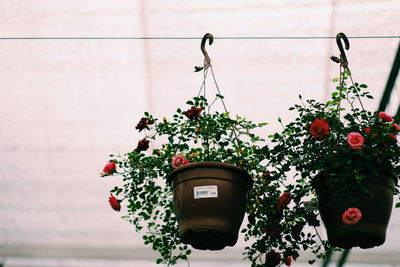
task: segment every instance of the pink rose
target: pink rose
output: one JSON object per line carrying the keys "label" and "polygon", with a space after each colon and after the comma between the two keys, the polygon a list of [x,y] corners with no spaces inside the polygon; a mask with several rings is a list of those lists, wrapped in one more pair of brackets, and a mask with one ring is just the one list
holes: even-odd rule
{"label": "pink rose", "polygon": [[191,162],[190,161],[186,159],[181,155],[177,155],[172,158],[172,162],[171,164],[173,168],[177,168],[187,164]]}
{"label": "pink rose", "polygon": [[378,117],[387,122],[391,122],[393,121],[393,117],[384,112],[379,112]]}
{"label": "pink rose", "polygon": [[342,215],[342,219],[343,223],[350,225],[356,224],[362,217],[362,214],[360,210],[356,208],[348,208]]}
{"label": "pink rose", "polygon": [[103,176],[107,175],[111,175],[116,172],[116,163],[112,161],[108,162],[105,166],[103,170],[103,174],[102,174]]}
{"label": "pink rose", "polygon": [[364,144],[364,138],[360,133],[356,132],[350,132],[347,137],[347,141],[349,145],[352,149],[362,149],[362,145]]}

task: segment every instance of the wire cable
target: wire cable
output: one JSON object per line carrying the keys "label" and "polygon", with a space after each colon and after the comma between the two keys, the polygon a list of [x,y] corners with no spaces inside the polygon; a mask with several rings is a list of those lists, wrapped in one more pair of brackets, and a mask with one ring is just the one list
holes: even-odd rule
{"label": "wire cable", "polygon": [[[0,40],[193,40],[202,39],[202,37],[0,37]],[[214,39],[237,40],[300,40],[323,39],[335,39],[335,36],[249,36],[245,37],[235,36],[230,37],[229,36],[225,37],[214,37]],[[400,39],[400,35],[388,35],[384,36],[351,36],[346,38],[357,39]]]}

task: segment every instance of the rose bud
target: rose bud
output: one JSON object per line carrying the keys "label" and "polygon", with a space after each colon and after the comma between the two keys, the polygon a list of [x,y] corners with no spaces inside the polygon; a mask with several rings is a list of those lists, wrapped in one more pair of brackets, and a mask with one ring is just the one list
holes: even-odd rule
{"label": "rose bud", "polygon": [[120,211],[121,207],[120,205],[120,201],[118,200],[111,194],[109,198],[109,203],[113,210],[114,209],[116,211]]}
{"label": "rose bud", "polygon": [[109,161],[105,166],[103,170],[102,176],[112,175],[112,174],[116,172],[116,163],[113,161]]}

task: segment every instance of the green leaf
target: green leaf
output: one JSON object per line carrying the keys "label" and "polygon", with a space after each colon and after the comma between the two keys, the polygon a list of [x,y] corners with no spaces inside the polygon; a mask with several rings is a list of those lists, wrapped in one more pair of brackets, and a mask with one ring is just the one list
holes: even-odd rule
{"label": "green leaf", "polygon": [[248,220],[250,224],[254,225],[255,223],[255,216],[253,215],[248,215]]}
{"label": "green leaf", "polygon": [[400,208],[400,202],[395,204],[397,205],[394,207],[399,208]]}

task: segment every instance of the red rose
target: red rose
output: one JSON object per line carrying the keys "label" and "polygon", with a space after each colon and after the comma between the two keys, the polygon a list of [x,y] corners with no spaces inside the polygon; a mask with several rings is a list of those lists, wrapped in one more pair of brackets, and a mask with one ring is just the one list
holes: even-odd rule
{"label": "red rose", "polygon": [[290,266],[291,266],[292,261],[292,257],[289,256],[285,258],[284,261],[285,265]]}
{"label": "red rose", "polygon": [[275,267],[279,265],[282,259],[280,254],[276,252],[273,249],[266,253],[265,260],[265,267]]}
{"label": "red rose", "polygon": [[356,224],[362,217],[362,214],[360,210],[356,208],[348,208],[342,215],[342,219],[343,223],[350,225]]}
{"label": "red rose", "polygon": [[283,192],[279,199],[279,203],[278,208],[279,209],[281,210],[286,208],[291,201],[291,196],[289,192]]}
{"label": "red rose", "polygon": [[321,119],[315,119],[310,125],[309,124],[310,128],[309,130],[311,135],[318,140],[323,140],[327,138],[327,137],[330,133],[330,128],[328,124],[325,120]]}
{"label": "red rose", "polygon": [[393,123],[392,125],[396,131],[400,131],[400,127],[397,123]]}
{"label": "red rose", "polygon": [[116,172],[116,163],[112,161],[111,161],[109,162],[105,165],[105,166],[103,170],[103,175],[111,175]]}
{"label": "red rose", "polygon": [[347,141],[349,145],[352,149],[362,149],[362,145],[364,144],[364,138],[360,133],[356,132],[350,132],[347,137]]}
{"label": "red rose", "polygon": [[135,128],[139,130],[140,133],[143,129],[147,128],[145,129],[149,130],[150,129],[148,125],[150,125],[154,123],[154,120],[149,120],[151,119],[145,118],[143,117],[138,123]]}
{"label": "red rose", "polygon": [[201,116],[201,112],[203,109],[198,107],[192,106],[191,109],[190,109],[185,112],[184,111],[184,115],[190,119],[191,120],[196,120]]}
{"label": "red rose", "polygon": [[384,112],[379,112],[378,117],[387,122],[391,122],[393,121],[393,117]]}
{"label": "red rose", "polygon": [[113,210],[114,209],[116,211],[120,211],[121,207],[119,201],[120,200],[118,200],[111,194],[109,198],[109,203]]}
{"label": "red rose", "polygon": [[139,141],[136,149],[134,149],[138,152],[142,151],[146,151],[149,147],[149,140],[148,140],[145,138],[143,138],[143,139]]}
{"label": "red rose", "polygon": [[397,139],[396,135],[392,134],[390,134],[390,137],[394,139],[396,142],[397,140]]}
{"label": "red rose", "polygon": [[191,162],[190,161],[186,159],[181,155],[177,155],[172,158],[172,162],[171,164],[173,168],[177,168],[187,164]]}

